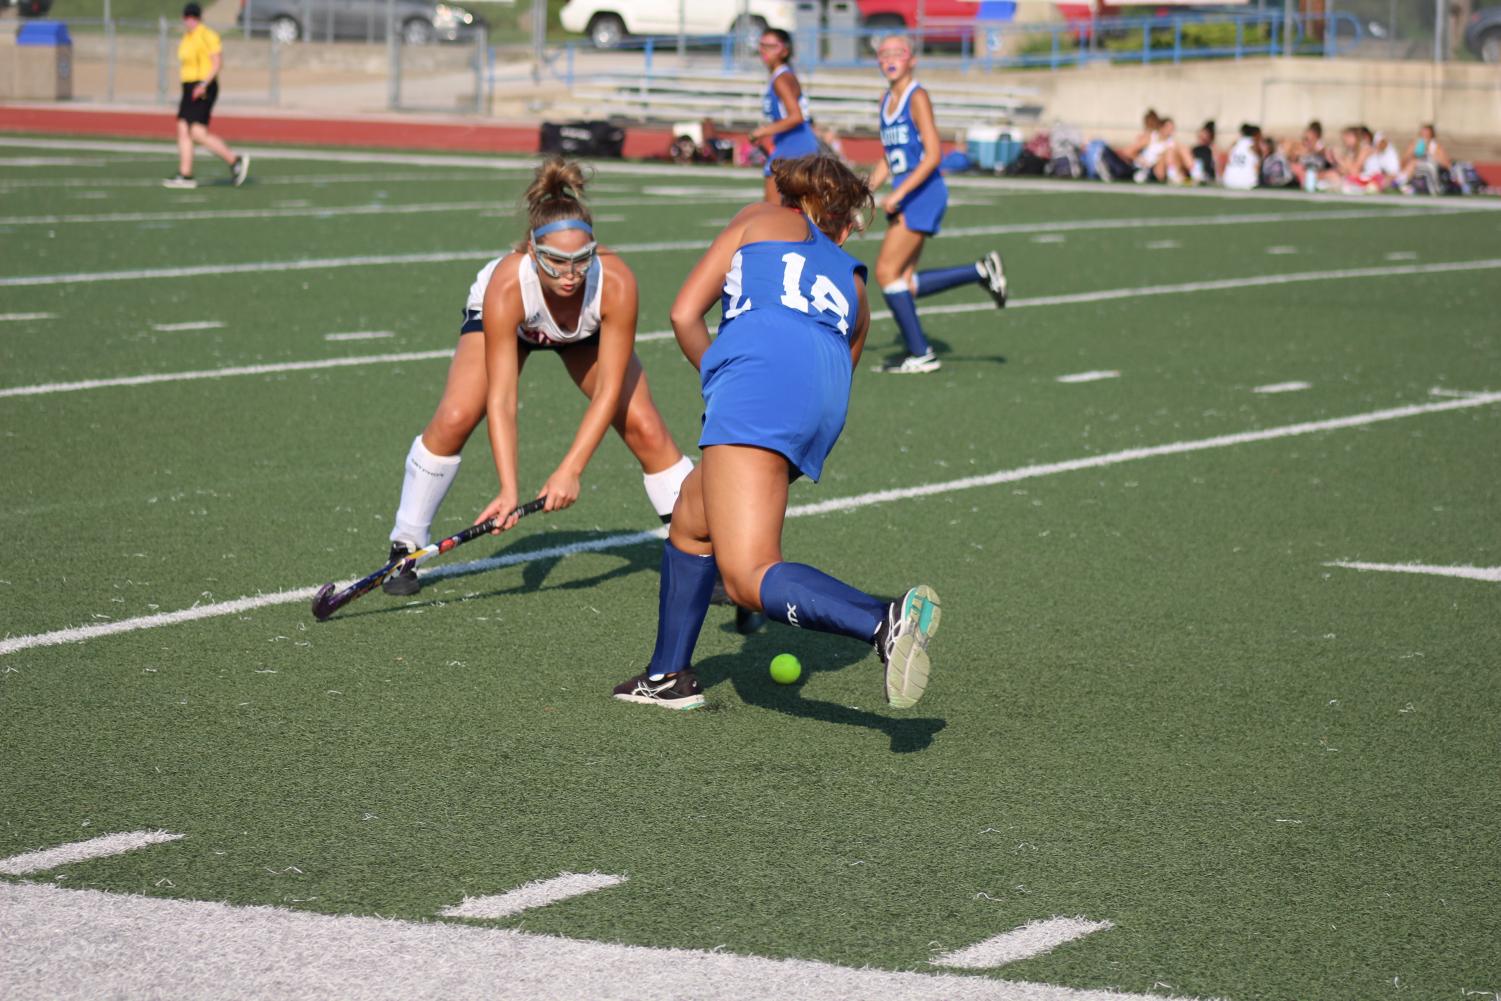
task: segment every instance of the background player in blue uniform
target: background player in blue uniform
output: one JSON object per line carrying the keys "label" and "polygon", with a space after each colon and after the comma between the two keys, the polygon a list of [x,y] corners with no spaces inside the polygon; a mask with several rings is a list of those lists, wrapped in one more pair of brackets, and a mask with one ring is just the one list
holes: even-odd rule
{"label": "background player in blue uniform", "polygon": [[[900,709],[914,705],[926,686],[930,664],[926,646],[939,621],[939,598],[926,584],[911,588],[894,603],[875,598],[807,565],[783,561],[780,544],[790,481],[803,474],[817,480],[846,419],[852,374],[870,323],[862,265],[840,248],[872,203],[866,184],[834,157],[816,155],[778,162],[772,167],[783,205],[754,204],[741,211],[713,242],[678,294],[670,315],[681,349],[700,372],[705,408],[701,463],[683,482],[664,549],[656,645],[647,671],[614,688],[616,698],[684,710],[705,702],[690,663],[718,569],[733,601],[789,625],[846,635],[875,646],[884,665],[887,702]],[[711,343],[704,317],[718,299],[723,309],[719,336]]]}
{"label": "background player in blue uniform", "polygon": [[767,29],[760,38],[758,54],[771,75],[763,101],[763,116],[767,123],[752,130],[748,137],[754,143],[770,136],[773,147],[764,170],[766,201],[776,206],[782,202],[771,174],[773,164],[777,159],[794,158],[819,152],[819,142],[812,128],[807,99],[790,64],[793,51],[791,36],[781,29]]}
{"label": "background player in blue uniform", "polygon": [[927,236],[936,235],[947,205],[947,188],[938,170],[941,148],[930,97],[912,78],[916,59],[907,35],[884,36],[877,49],[878,62],[891,88],[882,98],[879,123],[885,158],[869,178],[872,191],[891,179],[893,190],[881,203],[889,222],[876,264],[876,279],[902,335],[908,356],[884,367],[880,371],[904,373],[933,372],[940,367],[919,322],[914,299],[976,282],[986,287],[1000,308],[1006,304],[1007,286],[1001,257],[995,250],[973,264],[915,272]]}

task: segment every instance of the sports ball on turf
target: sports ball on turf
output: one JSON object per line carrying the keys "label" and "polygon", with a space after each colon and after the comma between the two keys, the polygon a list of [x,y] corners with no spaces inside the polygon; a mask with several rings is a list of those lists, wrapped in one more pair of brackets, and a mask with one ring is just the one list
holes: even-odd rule
{"label": "sports ball on turf", "polygon": [[802,670],[799,659],[791,653],[780,653],[773,658],[770,665],[770,673],[773,680],[781,684],[792,684],[799,680]]}

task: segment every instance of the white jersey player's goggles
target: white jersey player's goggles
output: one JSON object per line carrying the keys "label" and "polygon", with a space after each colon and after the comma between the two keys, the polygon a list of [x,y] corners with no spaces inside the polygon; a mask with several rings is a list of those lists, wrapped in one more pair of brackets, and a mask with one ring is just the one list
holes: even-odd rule
{"label": "white jersey player's goggles", "polygon": [[537,228],[531,232],[531,248],[539,266],[550,277],[559,278],[566,274],[585,274],[591,266],[596,252],[597,243],[592,240],[583,247],[571,252],[539,244],[538,239],[550,233],[562,230],[578,230],[593,235],[592,228],[585,221],[573,219],[556,221]]}

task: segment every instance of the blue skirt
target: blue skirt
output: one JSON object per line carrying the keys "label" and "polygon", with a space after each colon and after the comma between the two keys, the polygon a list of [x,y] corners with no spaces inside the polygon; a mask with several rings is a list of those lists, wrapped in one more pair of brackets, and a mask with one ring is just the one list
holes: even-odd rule
{"label": "blue skirt", "polygon": [[[947,206],[947,188],[941,176],[935,172],[918,190],[909,195],[901,207],[899,214],[910,231],[931,236],[937,234]],[[894,177],[893,187],[902,183],[902,178]]]}
{"label": "blue skirt", "polygon": [[794,158],[817,153],[821,149],[817,136],[806,122],[785,133],[779,134],[773,137],[773,150],[765,164],[763,176],[770,176],[772,163],[776,160]]}
{"label": "blue skirt", "polygon": [[848,410],[852,373],[849,343],[835,333],[788,315],[768,314],[739,316],[725,327],[701,360],[701,385],[706,407],[699,447],[723,444],[752,445],[781,453],[798,473],[818,481],[823,464],[842,430]]}

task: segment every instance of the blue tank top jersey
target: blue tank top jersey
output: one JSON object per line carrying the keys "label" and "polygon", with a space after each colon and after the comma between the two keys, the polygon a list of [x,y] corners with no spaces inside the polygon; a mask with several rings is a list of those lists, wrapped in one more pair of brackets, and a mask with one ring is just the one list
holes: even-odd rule
{"label": "blue tank top jersey", "polygon": [[919,129],[911,113],[910,100],[919,86],[915,81],[910,83],[902,95],[893,112],[888,112],[889,93],[882,96],[880,108],[880,136],[894,185],[901,183],[902,178],[919,164],[924,154],[924,149]]}
{"label": "blue tank top jersey", "polygon": [[[798,144],[799,151],[813,152],[817,147],[817,140],[810,124],[811,116],[806,93],[799,91],[798,106],[804,120],[795,128],[772,136],[774,149],[790,144]],[[790,113],[775,90],[775,81],[782,75],[792,70],[785,63],[772,73],[763,100],[763,118],[768,122],[780,121],[788,117]]]}
{"label": "blue tank top jersey", "polygon": [[865,277],[866,267],[810,223],[808,239],[801,241],[760,241],[742,245],[734,256],[722,290],[722,320],[719,331],[721,336],[743,319],[757,317],[784,324],[790,314],[848,340],[857,315],[858,299],[855,276]]}

